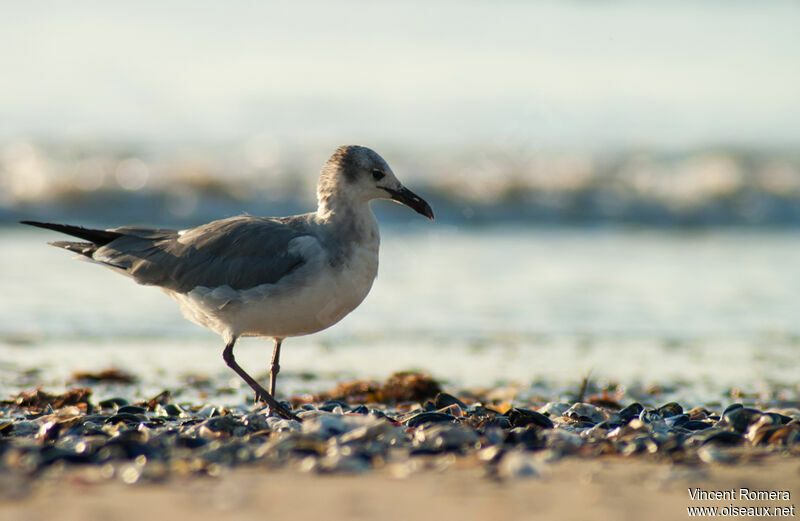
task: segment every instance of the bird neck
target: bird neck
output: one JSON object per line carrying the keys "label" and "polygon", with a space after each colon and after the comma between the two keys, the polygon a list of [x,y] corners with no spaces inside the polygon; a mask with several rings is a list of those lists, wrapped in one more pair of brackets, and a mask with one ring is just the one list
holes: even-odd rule
{"label": "bird neck", "polygon": [[368,202],[356,199],[346,199],[340,194],[332,193],[319,198],[318,202],[317,219],[326,225],[338,229],[340,236],[348,242],[367,244],[379,242],[378,225],[377,220]]}

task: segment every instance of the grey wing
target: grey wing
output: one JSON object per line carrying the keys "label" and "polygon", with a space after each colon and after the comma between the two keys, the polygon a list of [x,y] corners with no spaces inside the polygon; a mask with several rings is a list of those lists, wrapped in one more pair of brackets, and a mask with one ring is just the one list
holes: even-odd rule
{"label": "grey wing", "polygon": [[113,230],[124,235],[95,250],[92,258],[124,272],[140,284],[160,286],[178,292],[185,293],[198,286],[215,287],[227,285],[234,289],[246,289],[268,283],[275,283],[304,264],[306,260],[300,253],[291,250],[290,243],[293,239],[310,234],[307,222],[298,218],[272,219],[249,216],[240,216],[210,223],[184,232],[135,228],[120,228]]}

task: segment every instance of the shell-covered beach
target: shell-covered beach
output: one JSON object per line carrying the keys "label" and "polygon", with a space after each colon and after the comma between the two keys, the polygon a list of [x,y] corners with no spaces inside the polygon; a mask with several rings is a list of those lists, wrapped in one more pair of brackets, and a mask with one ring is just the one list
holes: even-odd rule
{"label": "shell-covered beach", "polygon": [[[3,484],[3,513],[27,512],[30,519],[42,519],[66,507],[67,519],[90,518],[101,513],[109,519],[132,519],[142,514],[141,500],[164,515],[190,515],[202,520],[229,513],[245,517],[256,511],[281,515],[319,515],[335,504],[333,519],[379,515],[391,501],[409,494],[413,503],[380,515],[384,519],[400,518],[405,508],[437,509],[452,501],[442,519],[476,518],[503,513],[581,519],[586,512],[618,512],[617,500],[636,508],[656,507],[649,519],[676,519],[690,507],[716,503],[690,499],[691,488],[780,491],[790,494],[773,501],[739,500],[728,502],[744,509],[757,504],[790,508],[796,495],[800,460],[800,397],[795,389],[775,389],[767,394],[732,393],[723,400],[730,405],[697,406],[689,409],[676,402],[661,403],[667,391],[657,388],[629,390],[597,387],[590,379],[562,392],[564,401],[545,401],[544,390],[515,386],[478,390],[447,390],[427,375],[400,372],[383,381],[367,380],[344,382],[317,395],[293,396],[288,403],[303,423],[267,416],[267,411],[246,405],[227,408],[213,405],[218,396],[206,395],[206,403],[190,403],[173,398],[169,390],[137,403],[120,396],[102,399],[94,395],[131,392],[136,376],[115,369],[75,375],[74,380],[85,385],[57,395],[38,390],[23,392],[0,403],[0,462]],[[95,498],[76,502],[75,494]],[[574,509],[563,510],[566,497]]]}

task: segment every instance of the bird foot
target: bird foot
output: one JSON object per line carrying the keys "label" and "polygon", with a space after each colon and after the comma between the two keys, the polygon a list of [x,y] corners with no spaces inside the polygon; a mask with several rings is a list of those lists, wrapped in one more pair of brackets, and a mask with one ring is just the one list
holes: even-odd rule
{"label": "bird foot", "polygon": [[302,420],[281,404],[273,397],[271,395],[259,394],[256,398],[265,404],[268,410],[268,415],[274,415],[286,419],[302,422]]}

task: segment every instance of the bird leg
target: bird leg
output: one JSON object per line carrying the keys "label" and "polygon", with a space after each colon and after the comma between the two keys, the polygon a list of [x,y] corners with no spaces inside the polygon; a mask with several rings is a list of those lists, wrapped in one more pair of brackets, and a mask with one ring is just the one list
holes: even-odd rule
{"label": "bird leg", "polygon": [[257,396],[268,405],[271,411],[283,418],[301,421],[298,417],[284,407],[256,381],[239,366],[234,357],[233,348],[236,340],[231,340],[225,347],[223,354],[223,358],[227,365],[232,369],[255,391]]}
{"label": "bird leg", "polygon": [[276,388],[277,376],[280,370],[279,362],[282,339],[275,338],[274,341],[275,341],[273,353],[270,368],[270,383],[269,387],[270,393],[273,397],[276,396],[275,392]]}

